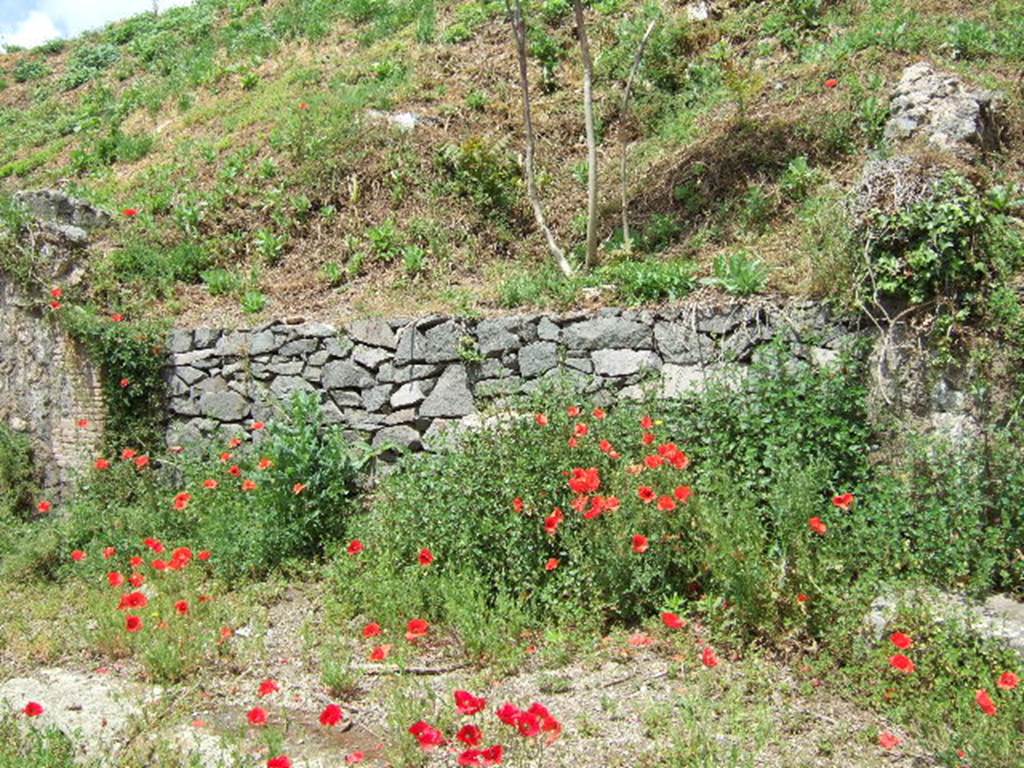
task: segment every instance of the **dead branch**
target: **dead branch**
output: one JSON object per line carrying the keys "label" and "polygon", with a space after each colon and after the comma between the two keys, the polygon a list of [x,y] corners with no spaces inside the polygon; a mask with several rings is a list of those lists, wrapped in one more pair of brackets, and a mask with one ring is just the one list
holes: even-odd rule
{"label": "dead branch", "polygon": [[585,125],[588,156],[588,199],[587,222],[586,263],[587,268],[594,266],[597,249],[597,224],[598,178],[596,137],[593,112],[593,64],[585,25],[581,0],[573,0],[575,18],[583,68],[583,94]]}
{"label": "dead branch", "polygon": [[623,239],[627,252],[633,250],[628,221],[628,193],[626,123],[633,83],[640,67],[645,49],[659,19],[655,18],[649,24],[640,42],[625,86],[622,103],[620,121],[621,152],[620,163],[621,191],[621,210]]}

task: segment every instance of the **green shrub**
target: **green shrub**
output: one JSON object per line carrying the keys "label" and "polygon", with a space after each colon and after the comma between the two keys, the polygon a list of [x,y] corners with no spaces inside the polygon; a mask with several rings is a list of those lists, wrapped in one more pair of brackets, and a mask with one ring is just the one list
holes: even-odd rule
{"label": "green shrub", "polygon": [[714,261],[713,276],[701,279],[704,284],[716,286],[731,294],[745,296],[760,292],[764,289],[768,276],[768,269],[762,262],[745,251],[739,250],[731,253],[717,256]]}
{"label": "green shrub", "polygon": [[17,714],[6,711],[0,717],[0,765],[20,766],[22,768],[73,768],[79,764],[76,745],[60,730],[54,726],[43,728],[24,725],[24,717]]}
{"label": "green shrub", "polygon": [[27,436],[15,432],[5,424],[0,424],[0,518],[18,518],[25,519],[32,514],[34,497],[36,492],[36,479],[30,442]]}
{"label": "green shrub", "polygon": [[447,178],[453,193],[468,198],[485,213],[497,213],[508,217],[517,205],[519,197],[520,173],[515,160],[504,147],[498,146],[478,137],[465,140],[460,144],[447,144],[438,151],[437,165]]}
{"label": "green shrub", "polygon": [[63,90],[73,90],[93,79],[120,59],[120,53],[114,45],[103,43],[98,43],[91,45],[83,45],[77,48],[69,59],[66,72],[62,82]]}
{"label": "green shrub", "polygon": [[43,62],[33,59],[24,58],[19,61],[13,69],[12,74],[15,82],[22,83],[42,78],[49,74],[49,70]]}
{"label": "green shrub", "polygon": [[661,261],[652,259],[640,261],[622,261],[601,267],[596,277],[597,281],[613,283],[620,296],[627,302],[639,303],[679,299],[691,292],[697,283],[694,276],[695,267],[690,261],[670,260]]}
{"label": "green shrub", "polygon": [[941,180],[932,194],[903,210],[871,216],[866,228],[870,241],[868,258],[874,284],[881,293],[904,297],[915,303],[922,303],[938,296],[961,300],[983,290],[984,286],[1005,275],[1019,263],[1024,240],[1016,229],[1005,221],[1005,214],[993,211],[971,182],[959,175],[950,173]]}

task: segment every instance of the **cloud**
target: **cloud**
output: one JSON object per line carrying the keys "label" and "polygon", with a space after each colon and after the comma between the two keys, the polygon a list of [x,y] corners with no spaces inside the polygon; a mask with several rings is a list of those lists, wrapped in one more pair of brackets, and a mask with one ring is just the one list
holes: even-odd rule
{"label": "cloud", "polygon": [[[57,37],[74,37],[85,31],[101,27],[112,21],[125,18],[152,10],[152,0],[33,0],[24,4],[23,17],[12,24],[0,19],[0,39],[8,44],[30,47]],[[190,5],[193,0],[159,0],[159,7],[161,11],[177,6]]]}
{"label": "cloud", "polygon": [[47,41],[61,36],[61,32],[55,25],[50,17],[44,13],[37,11],[32,11],[9,31],[0,27],[0,39],[4,44],[25,47],[33,47]]}

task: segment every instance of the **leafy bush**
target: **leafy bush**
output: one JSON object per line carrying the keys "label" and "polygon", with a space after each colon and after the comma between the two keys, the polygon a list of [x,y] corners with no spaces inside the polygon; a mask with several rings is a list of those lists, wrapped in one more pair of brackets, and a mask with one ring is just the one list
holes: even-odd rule
{"label": "leafy bush", "polygon": [[24,58],[19,61],[13,69],[12,74],[15,82],[22,83],[42,78],[49,74],[49,70],[43,62],[33,59]]}
{"label": "leafy bush", "polygon": [[520,173],[515,161],[504,148],[491,144],[480,137],[468,139],[460,144],[447,144],[439,150],[437,161],[439,168],[446,176],[454,193],[468,198],[484,212],[509,216],[517,204],[520,184]]}
{"label": "leafy bush", "polygon": [[744,296],[759,292],[764,289],[768,276],[768,269],[762,262],[745,251],[739,250],[731,253],[717,256],[714,262],[713,276],[701,279],[704,284],[716,286],[732,294]]}
{"label": "leafy bush", "polygon": [[951,172],[941,180],[930,195],[905,209],[890,213],[876,213],[870,217],[867,229],[870,247],[868,257],[873,284],[881,293],[905,297],[914,303],[921,303],[937,296],[957,298],[980,290],[985,284],[1019,263],[1023,240],[1019,232],[1005,222],[1004,214],[994,212],[970,181]]}
{"label": "leafy bush", "polygon": [[31,514],[36,487],[31,447],[27,437],[12,430],[5,424],[0,424],[0,519],[16,517],[24,519]]}
{"label": "leafy bush", "polygon": [[99,43],[92,45],[83,45],[75,50],[68,62],[66,73],[62,81],[62,87],[66,90],[72,90],[95,78],[102,72],[119,60],[120,54],[117,48],[113,45],[105,43]]}
{"label": "leafy bush", "polygon": [[613,283],[619,294],[625,301],[638,303],[679,299],[692,291],[696,283],[694,275],[695,267],[690,261],[670,260],[660,261],[654,260],[634,261],[626,260],[607,265],[600,268],[596,277],[597,281]]}
{"label": "leafy bush", "polygon": [[264,574],[289,558],[317,556],[329,542],[341,539],[358,504],[357,484],[373,453],[364,445],[351,442],[338,427],[325,426],[316,398],[300,393],[273,421],[225,444],[192,447],[181,453],[148,454],[132,448],[111,455],[80,480],[77,492],[60,517],[39,528],[34,541],[26,541],[21,560],[27,569],[50,575],[74,572],[97,575],[105,574],[102,557],[71,564],[67,554],[76,549],[95,554],[108,547],[131,553],[149,536],[215,553],[212,563],[217,574],[230,578]]}

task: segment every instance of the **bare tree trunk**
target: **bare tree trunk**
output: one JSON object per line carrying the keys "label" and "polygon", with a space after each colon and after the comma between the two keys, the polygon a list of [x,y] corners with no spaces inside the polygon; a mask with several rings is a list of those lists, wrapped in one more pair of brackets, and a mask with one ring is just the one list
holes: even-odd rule
{"label": "bare tree trunk", "polygon": [[627,162],[627,144],[625,132],[625,123],[628,112],[632,86],[640,67],[645,49],[659,19],[655,18],[649,24],[639,44],[631,70],[627,79],[624,91],[620,117],[621,159],[621,209],[623,240],[627,252],[632,252],[632,243],[628,220],[628,185]]}
{"label": "bare tree trunk", "polygon": [[546,221],[536,184],[534,169],[535,141],[532,119],[527,63],[526,31],[520,0],[505,1],[510,17],[516,43],[523,107],[523,116],[526,142],[525,155],[525,172],[527,184],[527,193],[537,225],[544,234],[549,252],[555,259],[564,276],[572,276],[574,271],[567,259],[564,251],[558,244]]}
{"label": "bare tree trunk", "polygon": [[586,263],[588,268],[593,266],[596,260],[597,242],[597,219],[598,185],[597,151],[593,111],[593,65],[584,20],[581,0],[573,0],[575,18],[583,67],[583,92],[586,135],[588,154],[588,193]]}

